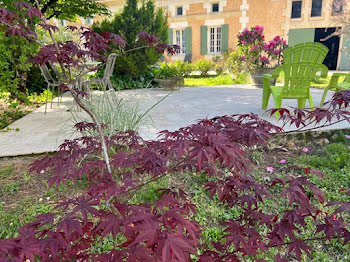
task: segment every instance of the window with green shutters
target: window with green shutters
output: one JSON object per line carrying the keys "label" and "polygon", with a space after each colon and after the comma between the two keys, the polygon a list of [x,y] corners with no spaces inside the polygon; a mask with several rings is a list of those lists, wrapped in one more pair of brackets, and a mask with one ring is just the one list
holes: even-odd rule
{"label": "window with green shutters", "polygon": [[201,28],[201,54],[204,55],[208,53],[209,54],[220,54],[227,51],[228,49],[229,24],[225,24],[221,26],[215,26],[211,27],[203,26]]}
{"label": "window with green shutters", "polygon": [[174,41],[169,43],[171,44],[175,44],[179,46],[180,47],[180,51],[179,55],[193,54],[192,53],[192,28],[190,27],[185,27],[187,28],[171,29],[171,32],[168,33],[172,33],[172,39]]}

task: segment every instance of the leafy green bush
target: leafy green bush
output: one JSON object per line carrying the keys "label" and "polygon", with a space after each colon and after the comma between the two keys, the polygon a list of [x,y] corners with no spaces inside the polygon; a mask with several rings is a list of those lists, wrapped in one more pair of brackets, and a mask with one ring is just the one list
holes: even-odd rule
{"label": "leafy green bush", "polygon": [[26,91],[28,76],[28,71],[32,68],[32,64],[28,62],[29,58],[35,54],[38,49],[37,45],[29,43],[29,41],[17,36],[6,36],[4,31],[0,31],[0,91],[10,93],[11,98],[18,99],[23,102],[29,102],[27,98],[27,89]]}
{"label": "leafy green bush", "polygon": [[176,66],[170,66],[170,65],[166,63],[162,63],[159,68],[154,68],[154,71],[153,71],[155,78],[162,79],[174,77],[179,76],[181,76]]}
{"label": "leafy green bush", "polygon": [[202,60],[198,60],[194,65],[195,70],[200,71],[200,74],[203,76],[208,75],[208,72],[212,69],[213,69],[215,65],[213,61],[209,60],[201,59]]}
{"label": "leafy green bush", "polygon": [[221,56],[215,56],[213,59],[213,61],[215,65],[215,71],[217,75],[221,75],[225,70],[226,69],[225,66],[226,57],[222,58]]}
{"label": "leafy green bush", "polygon": [[[93,27],[94,31],[99,32],[111,32],[120,35],[127,43],[125,50],[125,52],[145,46],[144,41],[138,41],[138,36],[139,32],[144,31],[152,35],[157,35],[162,42],[166,42],[168,38],[168,27],[167,16],[162,8],[155,8],[155,5],[153,1],[149,0],[142,2],[135,0],[128,0],[122,11],[117,13],[112,20],[103,19],[102,23],[94,24]],[[158,61],[162,55],[152,48],[141,48],[141,49],[133,51],[117,57],[114,73],[116,75],[129,75],[132,77],[137,77],[146,71],[150,65],[152,65]],[[119,52],[119,48],[116,48],[115,52]]]}
{"label": "leafy green bush", "polygon": [[132,77],[129,75],[118,75],[114,74],[111,79],[113,86],[115,90],[139,89],[145,88],[149,88],[153,87],[153,82],[154,76],[153,69],[148,69],[148,70],[137,77]]}
{"label": "leafy green bush", "polygon": [[47,83],[46,83],[44,78],[42,75],[40,70],[38,66],[32,66],[28,72],[28,76],[26,84],[26,87],[28,94],[35,94],[33,93],[41,94],[41,93],[46,91],[47,87]]}
{"label": "leafy green bush", "polygon": [[176,61],[172,63],[167,64],[170,66],[168,67],[175,68],[177,70],[177,74],[178,76],[182,76],[186,77],[190,75],[192,73],[193,69],[193,65],[187,62],[181,61]]}
{"label": "leafy green bush", "polygon": [[228,56],[225,62],[225,65],[231,74],[238,76],[240,73],[245,71],[242,62],[243,51],[239,48],[236,50],[232,50],[234,51],[229,52]]}

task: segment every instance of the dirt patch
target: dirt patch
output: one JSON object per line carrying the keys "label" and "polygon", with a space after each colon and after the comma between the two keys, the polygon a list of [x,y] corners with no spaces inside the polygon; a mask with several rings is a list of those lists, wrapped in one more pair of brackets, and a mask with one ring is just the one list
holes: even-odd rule
{"label": "dirt patch", "polygon": [[80,194],[82,190],[72,187],[68,187],[63,190],[59,190],[53,189],[53,192],[48,194],[50,190],[48,186],[47,182],[51,175],[45,173],[38,175],[39,174],[29,172],[30,165],[36,160],[43,158],[46,155],[37,155],[35,156],[23,156],[7,158],[0,158],[0,202],[2,202],[4,211],[14,209],[23,201],[28,199],[39,202],[44,201],[47,203],[54,203],[62,197],[67,195],[72,196]]}

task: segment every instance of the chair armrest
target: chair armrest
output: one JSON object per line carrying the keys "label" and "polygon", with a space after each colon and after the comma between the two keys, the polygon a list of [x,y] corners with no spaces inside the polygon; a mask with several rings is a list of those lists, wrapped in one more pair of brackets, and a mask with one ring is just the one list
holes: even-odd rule
{"label": "chair armrest", "polygon": [[328,70],[327,66],[326,66],[323,64],[321,64],[320,67],[321,72],[321,76],[319,77],[323,78],[327,78],[328,74]]}
{"label": "chair armrest", "polygon": [[331,77],[328,87],[332,89],[333,88],[337,88],[337,86],[342,84],[343,83],[339,83],[339,78],[343,76],[347,76],[350,74],[342,73],[334,73]]}
{"label": "chair armrest", "polygon": [[272,78],[276,79],[277,80],[280,75],[280,73],[284,70],[284,66],[283,65],[279,65],[281,66],[276,67],[273,72],[272,74]]}
{"label": "chair armrest", "polygon": [[335,77],[346,76],[350,74],[348,73],[335,72],[334,74],[333,72],[332,78],[334,76]]}
{"label": "chair armrest", "polygon": [[267,90],[270,86],[270,79],[271,79],[273,78],[271,74],[264,74],[263,77],[263,83],[264,89],[267,88]]}
{"label": "chair armrest", "polygon": [[269,80],[269,79],[273,78],[271,74],[264,74],[263,76],[264,80],[265,78]]}
{"label": "chair armrest", "polygon": [[340,90],[345,90],[350,89],[350,83],[348,82],[343,82],[338,84],[337,83],[337,88],[338,92]]}

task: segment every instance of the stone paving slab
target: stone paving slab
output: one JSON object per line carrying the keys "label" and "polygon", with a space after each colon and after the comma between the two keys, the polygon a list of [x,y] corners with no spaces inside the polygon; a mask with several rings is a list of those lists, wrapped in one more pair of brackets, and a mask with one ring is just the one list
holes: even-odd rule
{"label": "stone paving slab", "polygon": [[[172,93],[163,101],[153,109],[150,113],[153,123],[149,121],[140,128],[140,133],[143,138],[148,139],[153,139],[157,137],[157,133],[162,130],[167,129],[172,131],[184,126],[194,123],[196,120],[208,117],[213,117],[226,114],[255,113],[272,122],[278,125],[276,118],[267,116],[261,108],[262,89],[256,88],[249,85],[233,85],[229,86],[191,87],[185,87]],[[67,92],[63,98],[62,104],[58,107],[55,102],[52,109],[48,108],[47,114],[44,114],[45,105],[9,126],[10,131],[0,133],[0,157],[43,153],[56,151],[58,147],[64,140],[76,137],[78,134],[73,132],[72,111],[76,112],[77,108],[73,103],[72,97]],[[169,94],[169,91],[158,89],[143,89],[139,90],[129,90],[116,92],[121,97],[129,101],[135,101],[139,103],[141,110],[147,109]],[[311,90],[316,106],[320,101],[324,90],[318,89]],[[285,100],[283,106],[297,106],[296,100]],[[332,129],[343,128],[350,128],[349,124],[342,123],[331,127]],[[269,108],[272,108],[274,104],[271,96]],[[329,92],[328,99],[332,96],[332,92]],[[77,114],[86,114],[82,112]],[[19,131],[15,131],[18,127]]]}

